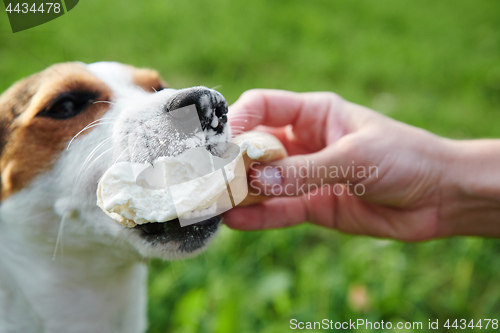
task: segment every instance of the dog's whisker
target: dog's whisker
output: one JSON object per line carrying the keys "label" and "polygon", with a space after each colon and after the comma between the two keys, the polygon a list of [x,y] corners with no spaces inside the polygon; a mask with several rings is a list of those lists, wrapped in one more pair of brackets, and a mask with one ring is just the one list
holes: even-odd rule
{"label": "dog's whisker", "polygon": [[235,117],[228,117],[229,123],[236,121],[248,123],[249,120],[253,118],[254,119],[261,120],[265,117],[258,116],[254,117],[250,116],[243,116],[241,117],[237,116]]}
{"label": "dog's whisker", "polygon": [[[80,169],[79,176],[78,174],[77,178],[74,183],[72,191],[72,195],[74,198],[77,193],[76,189],[81,177],[81,175],[83,171],[83,169]],[[89,169],[96,161],[107,153],[109,153],[113,148],[114,147],[110,147],[93,160],[86,168]]]}
{"label": "dog's whisker", "polygon": [[113,118],[101,118],[103,119],[98,119],[93,121],[87,125],[75,135],[73,137],[68,144],[66,148],[66,150],[70,150],[69,149],[74,140],[81,134],[85,131],[89,129],[100,125],[110,124],[114,123],[112,122]]}
{"label": "dog's whisker", "polygon": [[97,119],[93,121],[86,125],[88,126],[98,122],[109,121],[113,122],[114,121],[117,119],[114,117],[102,117],[104,118]]}
{"label": "dog's whisker", "polygon": [[113,162],[113,164],[117,163],[120,158],[129,150],[129,147],[128,147],[124,149],[120,154]]}
{"label": "dog's whisker", "polygon": [[79,135],[85,131],[94,127],[95,127],[107,124],[111,124],[111,122],[107,123],[100,123],[94,124],[83,129],[74,136],[70,141],[67,146],[66,150],[69,150],[70,147],[73,142]]}
{"label": "dog's whisker", "polygon": [[238,133],[233,133],[232,137],[231,138],[233,139],[237,136],[245,132],[240,132]]}
{"label": "dog's whisker", "polygon": [[112,120],[112,118],[99,118],[101,119],[97,119],[91,122],[84,127],[84,129],[91,125],[96,124],[94,123],[98,123],[104,120]]}
{"label": "dog's whisker", "polygon": [[235,128],[231,128],[232,135],[233,134],[237,133],[241,133],[245,132],[246,128],[244,127],[233,127]]}
{"label": "dog's whisker", "polygon": [[86,168],[90,168],[96,161],[107,153],[111,151],[114,148],[112,147],[111,147],[107,149],[102,153],[92,160],[92,162],[86,166]]}
{"label": "dog's whisker", "polygon": [[[138,136],[135,141],[133,145],[132,146],[128,145],[127,148],[130,154],[133,154],[134,151],[141,139],[142,139],[141,136]],[[136,128],[135,130],[128,134],[125,138],[132,135],[132,134],[136,134],[135,132],[139,130],[141,128]],[[130,155],[130,159],[132,159],[132,155]],[[131,148],[133,149],[130,149]]]}
{"label": "dog's whisker", "polygon": [[[115,158],[113,160],[112,164],[116,164],[122,157],[125,153],[130,152],[129,146],[126,147],[126,148],[122,150],[120,154]],[[123,137],[123,140],[127,139],[127,138],[133,134],[133,132],[132,132]]]}
{"label": "dog's whisker", "polygon": [[101,141],[89,154],[83,164],[82,167],[91,160],[91,158],[95,155],[98,150],[112,139],[113,138],[109,137],[108,138]]}
{"label": "dog's whisker", "polygon": [[57,253],[58,248],[60,247],[61,255],[62,257],[63,253],[63,242],[62,244],[63,229],[66,219],[68,216],[68,214],[66,212],[61,218],[61,220],[59,226],[53,253],[52,260],[53,261],[55,261]]}
{"label": "dog's whisker", "polygon": [[210,89],[215,90],[216,90],[222,87],[222,85],[217,85],[215,86],[210,88]]}
{"label": "dog's whisker", "polygon": [[84,170],[88,163],[101,147],[102,147],[109,142],[112,138],[113,137],[107,137],[109,138],[105,139],[95,147],[87,157],[85,161],[83,162],[82,166],[79,171],[75,183],[76,184],[80,178],[83,170]]}
{"label": "dog's whisker", "polygon": [[253,114],[247,113],[249,114],[244,114],[230,115],[228,116],[229,120],[244,120],[248,118],[263,119],[263,116],[261,115]]}
{"label": "dog's whisker", "polygon": [[[123,155],[127,152],[131,153],[130,152],[130,146],[127,146],[114,160],[112,164],[114,164],[118,162]],[[127,139],[135,133],[137,129],[135,129],[135,130],[129,133],[122,138],[123,141],[127,141]],[[138,137],[136,140],[133,149],[136,146],[140,138]]]}
{"label": "dog's whisker", "polygon": [[130,157],[132,160],[132,155],[134,151],[134,150],[139,142],[140,142],[140,138],[137,138],[133,146],[132,145],[132,149],[129,149]]}

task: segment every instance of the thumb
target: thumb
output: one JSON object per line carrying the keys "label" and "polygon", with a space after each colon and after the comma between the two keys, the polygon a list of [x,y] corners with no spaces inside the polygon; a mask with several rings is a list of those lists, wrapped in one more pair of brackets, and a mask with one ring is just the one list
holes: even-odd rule
{"label": "thumb", "polygon": [[250,192],[255,194],[269,196],[299,196],[317,190],[326,185],[336,184],[353,185],[362,179],[367,177],[371,171],[366,168],[362,165],[358,165],[344,153],[335,145],[331,145],[316,153],[304,155],[296,155],[274,162],[264,164],[260,163],[256,163],[250,166],[249,181]]}

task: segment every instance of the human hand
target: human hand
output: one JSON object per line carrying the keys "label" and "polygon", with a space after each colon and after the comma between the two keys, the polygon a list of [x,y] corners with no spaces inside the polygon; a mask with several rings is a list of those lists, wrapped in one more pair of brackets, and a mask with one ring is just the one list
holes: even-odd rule
{"label": "human hand", "polygon": [[246,230],[273,228],[289,226],[307,221],[349,233],[393,238],[408,241],[416,241],[457,234],[462,234],[450,220],[456,220],[463,226],[456,207],[463,196],[456,178],[461,172],[449,172],[458,161],[457,154],[462,148],[456,141],[443,138],[418,128],[401,123],[361,106],[346,101],[334,94],[324,92],[302,93],[274,90],[252,90],[245,93],[230,107],[229,118],[231,126],[237,131],[253,129],[272,133],[280,139],[291,157],[271,163],[252,167],[249,175],[251,191],[277,197],[258,205],[249,207],[238,207],[225,214],[226,224],[232,228]]}

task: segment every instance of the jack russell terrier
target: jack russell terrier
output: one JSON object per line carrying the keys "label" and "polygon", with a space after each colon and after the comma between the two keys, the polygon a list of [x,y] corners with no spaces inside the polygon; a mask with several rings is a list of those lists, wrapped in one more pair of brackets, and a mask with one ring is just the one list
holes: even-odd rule
{"label": "jack russell terrier", "polygon": [[54,332],[59,333],[85,332],[142,332],[146,330],[146,267],[143,258],[158,257],[165,259],[183,258],[200,252],[215,234],[220,223],[220,217],[214,217],[190,226],[182,227],[176,222],[147,224],[128,229],[112,220],[96,204],[96,190],[99,179],[112,164],[121,161],[151,163],[160,156],[168,156],[171,146],[183,144],[169,140],[168,111],[195,104],[209,149],[211,143],[227,142],[232,138],[227,120],[227,104],[221,94],[204,86],[178,90],[167,88],[155,71],[135,68],[117,63],[100,62],[88,65],[81,63],[58,64],[17,83],[0,96],[0,152],[1,190],[0,219],[0,333]]}

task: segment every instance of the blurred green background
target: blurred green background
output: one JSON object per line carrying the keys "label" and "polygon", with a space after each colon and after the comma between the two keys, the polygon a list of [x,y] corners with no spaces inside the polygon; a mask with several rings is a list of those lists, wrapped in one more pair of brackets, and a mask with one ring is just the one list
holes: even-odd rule
{"label": "blurred green background", "polygon": [[[110,60],[157,69],[173,88],[200,85],[218,88],[232,104],[245,89],[260,87],[305,91],[329,90],[400,120],[453,138],[500,137],[500,2],[496,0],[414,1],[391,0],[371,1],[263,1],[240,2],[225,0],[157,1],[95,1],[85,0],[69,13],[40,27],[12,35],[5,13],[0,13],[0,90],[5,90],[14,81],[57,62],[76,60],[86,62]],[[459,238],[412,244],[345,235],[310,225],[303,225],[289,229],[258,232],[237,232],[224,228],[207,252],[197,258],[175,262],[150,261],[149,304],[150,333],[169,332],[288,332],[290,319],[317,321],[327,318],[338,321],[361,318],[373,321],[422,321],[425,327],[428,320],[500,318],[500,240]]]}

